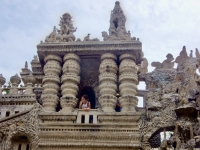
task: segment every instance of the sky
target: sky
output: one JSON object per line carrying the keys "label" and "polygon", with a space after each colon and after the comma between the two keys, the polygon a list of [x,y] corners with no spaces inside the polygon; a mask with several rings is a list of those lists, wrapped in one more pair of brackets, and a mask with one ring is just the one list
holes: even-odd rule
{"label": "sky", "polygon": [[[0,0],[0,71],[7,80],[7,83],[11,76],[21,72],[21,68],[23,68],[26,60],[28,61],[30,70],[30,62],[37,53],[37,44],[39,44],[42,39],[44,41],[46,36],[52,32],[54,25],[58,28],[60,17],[67,12],[73,16],[74,26],[78,30],[74,33],[76,37],[82,39],[89,33],[91,34],[91,38],[98,38],[102,40],[101,32],[109,30],[109,22],[111,10],[114,8],[115,0],[41,0]],[[171,53],[176,58],[179,54],[185,44],[188,53],[196,48],[200,48],[200,0],[125,0],[121,0],[120,4],[127,18],[126,27],[127,31],[130,30],[132,36],[139,38],[142,43],[142,48],[144,53],[144,57],[149,61],[149,71],[153,70],[151,66],[151,61],[159,61],[161,62],[166,59],[166,54]]]}

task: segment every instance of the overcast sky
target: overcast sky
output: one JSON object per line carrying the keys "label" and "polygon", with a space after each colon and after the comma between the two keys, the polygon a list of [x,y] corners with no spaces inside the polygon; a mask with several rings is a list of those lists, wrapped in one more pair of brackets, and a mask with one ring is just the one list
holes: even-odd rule
{"label": "overcast sky", "polygon": [[[91,38],[98,38],[102,40],[101,33],[103,31],[108,31],[109,25],[110,13],[115,4],[115,0],[36,0],[0,0],[0,71],[7,80],[8,83],[10,77],[17,73],[19,74],[24,66],[25,61],[30,62],[37,53],[36,45],[42,40],[44,41],[46,36],[52,32],[53,26],[58,26],[60,18],[66,11],[73,16],[74,26],[78,28],[75,36],[82,39],[89,33],[91,34]],[[131,31],[131,35],[139,38],[143,45],[144,56],[148,59],[150,65],[152,61],[163,61],[168,53],[170,53],[176,58],[179,54],[184,44],[185,45],[188,53],[196,48],[200,48],[200,0],[125,0],[121,0],[120,4],[127,18],[126,29]],[[149,70],[153,69],[151,66]]]}

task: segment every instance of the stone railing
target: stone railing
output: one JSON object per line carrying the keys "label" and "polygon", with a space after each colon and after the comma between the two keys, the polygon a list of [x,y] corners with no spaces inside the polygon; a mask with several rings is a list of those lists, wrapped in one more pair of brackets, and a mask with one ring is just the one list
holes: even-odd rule
{"label": "stone railing", "polygon": [[21,85],[18,87],[19,86],[14,86],[14,87],[9,85],[9,86],[4,85],[1,87],[0,85],[0,119],[3,118],[11,116],[29,109],[33,107],[33,106],[38,100],[37,96],[41,93],[42,89],[42,86],[40,85],[35,84],[35,85],[30,87],[29,85],[28,87],[26,86]]}
{"label": "stone railing", "polygon": [[[21,84],[18,88],[17,86],[16,91],[18,92],[14,93],[11,92],[13,87],[12,86],[8,86],[4,85],[3,87],[2,85],[1,91],[2,97],[6,97],[12,94],[13,96],[13,94],[17,95],[21,95],[28,94],[30,93],[26,93],[26,91],[27,87],[22,85]],[[38,90],[42,90],[42,85],[40,84],[35,84],[32,88],[33,91]],[[34,94],[32,93],[31,93],[29,94]]]}
{"label": "stone railing", "polygon": [[76,123],[82,123],[89,124],[87,123],[96,124],[98,123],[97,119],[97,115],[100,113],[96,110],[98,109],[91,109],[87,111],[82,109],[79,109],[78,112],[77,116],[77,120]]}

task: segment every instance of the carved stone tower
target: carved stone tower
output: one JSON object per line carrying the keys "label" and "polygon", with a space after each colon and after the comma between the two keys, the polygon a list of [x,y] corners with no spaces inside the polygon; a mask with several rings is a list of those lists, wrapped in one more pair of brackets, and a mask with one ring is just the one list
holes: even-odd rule
{"label": "carved stone tower", "polygon": [[[77,41],[74,32],[78,29],[73,27],[72,16],[68,13],[63,14],[60,21],[58,30],[55,25],[52,32],[46,37],[45,42],[41,42],[37,47],[38,57],[36,55],[31,62],[32,71],[28,69],[28,64],[26,61],[25,66],[20,74],[25,85],[18,87],[21,81],[20,77],[17,75],[11,77],[11,85],[2,87],[0,91],[6,93],[1,96],[1,113],[3,117],[0,121],[1,150],[28,150],[26,149],[36,150],[71,149],[111,149],[115,150],[120,149],[139,149],[142,147],[140,131],[138,125],[142,113],[141,109],[137,109],[137,103],[138,65],[143,61],[142,43],[134,37],[131,37],[130,31],[127,32],[125,26],[126,18],[117,0],[114,8],[111,13],[110,19],[109,36],[105,30],[102,34],[104,41],[100,41],[98,38],[90,39],[90,33],[82,40],[78,37]],[[82,95],[88,95],[91,106],[90,110],[86,111],[78,107]],[[1,74],[0,79],[0,85],[5,85],[5,79]],[[118,104],[121,108],[119,113],[115,109]],[[10,110],[14,107],[14,111]]]}

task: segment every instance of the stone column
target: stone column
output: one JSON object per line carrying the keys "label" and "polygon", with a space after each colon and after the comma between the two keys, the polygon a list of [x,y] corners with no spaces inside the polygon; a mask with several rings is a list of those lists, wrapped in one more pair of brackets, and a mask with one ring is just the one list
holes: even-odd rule
{"label": "stone column", "polygon": [[80,71],[80,67],[79,62],[80,64],[80,60],[79,56],[73,53],[69,53],[65,55],[63,59],[64,63],[63,68],[63,74],[61,79],[62,85],[61,84],[62,97],[60,100],[60,102],[62,109],[61,111],[64,112],[70,112],[74,109],[77,104],[78,100],[78,98],[76,97],[78,93],[78,85],[80,82],[80,75],[79,77]]}
{"label": "stone column", "polygon": [[12,86],[10,90],[9,94],[18,94],[18,89],[17,89],[19,84],[21,83],[21,79],[20,78],[17,74],[15,75],[10,78],[10,83],[11,81]]}
{"label": "stone column", "polygon": [[44,73],[45,75],[43,79],[43,91],[41,97],[41,98],[43,105],[43,110],[45,111],[54,112],[56,108],[57,104],[59,100],[58,94],[60,81],[60,77],[59,76],[61,72],[61,68],[60,64],[62,61],[62,60],[59,56],[50,54],[51,55],[46,56],[44,60],[46,64],[45,63],[44,69]]}
{"label": "stone column", "polygon": [[33,91],[33,84],[34,84],[36,80],[34,76],[31,74],[23,78],[22,79],[26,86],[26,89],[24,94],[34,94]]}
{"label": "stone column", "polygon": [[119,80],[120,86],[119,84],[120,96],[119,101],[120,101],[122,108],[122,112],[134,112],[136,111],[135,108],[136,107],[138,102],[138,98],[134,95],[136,95],[137,86],[138,82],[138,75],[137,77],[138,68],[134,61],[135,61],[135,59],[134,55],[130,54],[123,54],[120,56],[120,60],[121,62],[119,68]]}
{"label": "stone column", "polygon": [[1,100],[2,92],[2,85],[4,85],[6,81],[6,80],[2,75],[1,73],[0,75],[0,98]]}
{"label": "stone column", "polygon": [[99,102],[101,105],[104,112],[112,112],[116,111],[114,109],[116,105],[117,99],[116,95],[117,85],[117,73],[118,67],[116,63],[116,59],[117,59],[116,55],[115,55],[111,53],[106,53],[101,56],[101,62],[99,70],[100,73],[99,78],[99,93],[100,97],[99,98]]}

